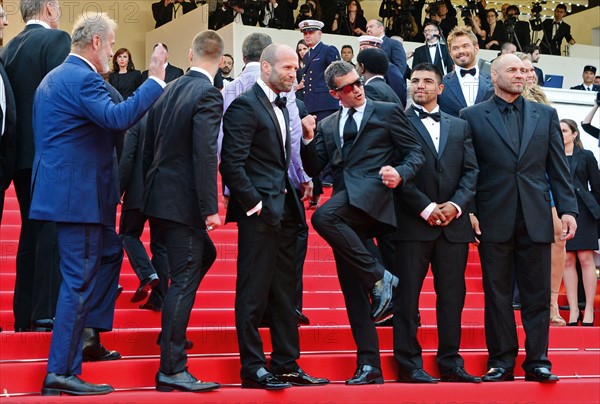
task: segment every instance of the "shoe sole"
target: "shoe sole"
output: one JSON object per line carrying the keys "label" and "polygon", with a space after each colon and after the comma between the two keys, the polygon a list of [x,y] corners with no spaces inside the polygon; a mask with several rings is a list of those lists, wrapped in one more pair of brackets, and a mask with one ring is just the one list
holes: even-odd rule
{"label": "shoe sole", "polygon": [[187,389],[178,387],[168,386],[156,386],[155,389],[160,392],[167,392],[178,391],[195,393],[198,392],[205,392],[212,391],[217,389],[221,386],[217,384],[217,385],[204,388],[200,389]]}
{"label": "shoe sole", "polygon": [[94,362],[111,361],[120,359],[123,357],[120,355],[117,357],[110,357],[110,356],[102,358],[82,357],[82,361],[85,362]]}
{"label": "shoe sole", "polygon": [[350,383],[346,382],[345,384],[349,386],[362,386],[372,384],[384,384],[384,382],[383,377],[380,377],[373,379],[365,383]]}
{"label": "shoe sole", "polygon": [[379,310],[372,314],[372,318],[375,323],[383,321],[385,317],[382,317],[393,302],[393,288],[397,287],[399,281],[398,277],[392,275],[391,286],[385,286],[391,289],[388,294],[389,298],[385,302],[384,304],[380,306]]}
{"label": "shoe sole", "polygon": [[137,289],[132,298],[131,299],[131,303],[135,303],[139,302],[143,300],[148,296],[150,289],[155,287],[159,285],[160,279],[156,278],[158,279],[153,279],[152,281],[145,285],[140,289]]}
{"label": "shoe sole", "polygon": [[292,387],[292,385],[279,387],[265,387],[250,385],[242,383],[241,386],[243,388],[251,389],[272,390],[281,390],[286,389]]}
{"label": "shoe sole", "polygon": [[41,392],[41,396],[61,396],[61,394],[65,394],[75,396],[98,395],[105,395],[110,393],[114,391],[113,389],[107,391],[95,392],[77,392],[68,390],[60,389],[43,388]]}

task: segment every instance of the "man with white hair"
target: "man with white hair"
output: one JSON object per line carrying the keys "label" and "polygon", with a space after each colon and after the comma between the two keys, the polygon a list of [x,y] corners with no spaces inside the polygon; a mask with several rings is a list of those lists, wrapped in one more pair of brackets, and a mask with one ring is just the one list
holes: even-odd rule
{"label": "man with white hair", "polygon": [[63,279],[58,300],[46,377],[43,384],[42,395],[88,395],[107,394],[113,390],[110,385],[86,383],[77,376],[82,373],[82,338],[85,326],[104,331],[112,329],[118,278],[122,256],[122,245],[115,231],[116,207],[119,201],[118,188],[115,183],[115,134],[125,130],[138,121],[152,104],[163,93],[165,52],[161,45],[155,48],[149,65],[150,79],[143,83],[133,96],[118,104],[113,102],[101,74],[108,72],[114,43],[116,23],[104,14],[100,14],[95,18],[80,17],[73,27],[71,52],[64,62],[48,74],[40,84],[34,96],[33,121],[35,148],[32,177],[30,219],[56,222],[58,249],[61,257],[60,268]]}

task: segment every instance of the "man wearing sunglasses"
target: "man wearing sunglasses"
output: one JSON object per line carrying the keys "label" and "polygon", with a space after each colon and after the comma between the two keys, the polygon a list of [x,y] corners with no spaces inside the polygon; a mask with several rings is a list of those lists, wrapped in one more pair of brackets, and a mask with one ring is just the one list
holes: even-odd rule
{"label": "man wearing sunglasses", "polygon": [[365,247],[365,240],[394,230],[397,225],[394,207],[393,189],[413,178],[425,160],[420,145],[413,135],[400,105],[367,100],[364,93],[363,81],[351,64],[339,60],[331,64],[324,72],[330,95],[341,102],[342,108],[316,125],[315,116],[309,115],[303,119],[303,141],[301,155],[305,171],[314,179],[327,164],[331,164],[334,192],[332,197],[312,215],[312,223],[317,232],[330,244],[334,252],[338,274],[358,352],[356,373],[346,384],[383,384],[376,328],[372,320],[378,321],[391,303],[393,287],[397,285],[397,280]]}

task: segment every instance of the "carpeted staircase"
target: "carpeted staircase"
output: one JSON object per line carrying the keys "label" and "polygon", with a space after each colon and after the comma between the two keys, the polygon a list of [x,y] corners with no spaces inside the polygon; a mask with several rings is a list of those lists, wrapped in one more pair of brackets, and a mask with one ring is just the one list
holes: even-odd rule
{"label": "carpeted staircase", "polygon": [[[390,327],[379,327],[380,344],[385,385],[346,387],[343,381],[351,376],[355,368],[355,348],[338,282],[332,254],[327,244],[311,229],[304,278],[304,313],[311,319],[311,325],[299,328],[302,353],[299,364],[309,373],[331,379],[332,384],[321,387],[297,387],[275,392],[241,389],[233,307],[235,290],[236,226],[226,225],[211,233],[218,251],[218,259],[200,286],[187,333],[194,346],[189,352],[189,370],[200,379],[222,383],[222,388],[209,393],[160,393],[154,390],[154,377],[160,360],[156,338],[160,328],[160,314],[141,309],[129,301],[139,282],[125,257],[120,280],[125,292],[117,300],[114,331],[102,335],[102,344],[123,354],[122,360],[100,363],[84,363],[82,378],[86,381],[111,384],[117,391],[109,395],[90,398],[62,397],[63,402],[127,403],[164,402],[256,403],[260,402],[315,403],[600,403],[600,312],[596,319],[596,326],[551,328],[549,357],[553,362],[553,372],[560,376],[561,381],[553,386],[524,382],[522,368],[516,367],[517,382],[509,383],[411,385],[394,382],[397,370],[392,353],[392,333]],[[14,191],[11,187],[7,193],[0,235],[0,332],[0,403],[58,402],[58,397],[39,397],[51,338],[51,333],[13,333],[12,301],[15,278],[15,261],[20,225],[19,211]],[[484,374],[487,356],[483,323],[483,295],[477,250],[472,247],[467,270],[467,297],[462,319],[463,329],[461,351],[469,373]],[[424,350],[425,369],[436,376],[435,353],[437,345],[435,302],[432,279],[430,274],[426,280],[420,302],[422,323],[419,334]],[[523,359],[524,330],[519,326],[520,351],[518,367]],[[269,330],[261,329],[266,351],[270,350]],[[149,239],[147,230],[143,237],[147,244]],[[520,319],[518,310],[515,314],[519,325]],[[597,311],[600,306],[600,300],[597,296]],[[561,295],[561,305],[567,300]]]}

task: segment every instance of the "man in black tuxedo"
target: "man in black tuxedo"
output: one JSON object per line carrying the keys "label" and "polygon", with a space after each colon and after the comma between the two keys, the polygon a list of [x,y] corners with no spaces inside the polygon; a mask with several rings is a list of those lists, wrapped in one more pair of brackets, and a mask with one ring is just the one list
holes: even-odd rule
{"label": "man in black tuxedo", "polygon": [[145,176],[144,213],[149,216],[152,226],[158,230],[160,241],[167,249],[170,284],[163,304],[160,366],[156,376],[156,389],[160,391],[178,390],[196,392],[213,390],[220,386],[216,383],[198,381],[187,369],[187,355],[185,351],[186,331],[197,290],[202,279],[216,259],[216,248],[207,233],[219,227],[217,177],[217,141],[223,105],[223,97],[211,83],[223,54],[224,44],[222,39],[216,32],[208,30],[196,35],[192,43],[189,57],[192,65],[188,73],[167,88],[165,92],[148,112],[146,135],[144,144],[143,165]]}
{"label": "man in black tuxedo", "polygon": [[514,272],[521,297],[521,316],[526,336],[525,348],[526,356],[522,364],[526,381],[555,382],[559,379],[551,373],[551,363],[547,356],[549,327],[550,271],[550,243],[554,242],[553,225],[549,193],[551,189],[557,212],[561,218],[563,239],[572,239],[576,230],[577,203],[564,151],[564,147],[556,110],[548,106],[526,100],[521,96],[525,80],[525,70],[519,58],[508,53],[495,59],[491,68],[495,96],[489,100],[461,111],[461,117],[469,123],[480,171],[476,187],[475,204],[472,217],[473,227],[478,238],[485,297],[485,335],[489,354],[487,374],[483,376],[483,382],[514,381],[513,371],[518,350],[517,333],[512,305]]}
{"label": "man in black tuxedo", "polygon": [[21,215],[21,230],[17,255],[16,278],[13,306],[16,331],[45,330],[52,330],[61,278],[59,268],[59,257],[56,236],[56,225],[51,222],[40,222],[28,220],[31,201],[31,177],[34,154],[32,115],[34,92],[46,74],[63,62],[70,50],[71,38],[66,32],[58,30],[60,15],[58,0],[21,0],[20,5],[22,18],[28,25],[0,51],[0,55],[14,92],[17,113],[15,170],[13,180]]}
{"label": "man in black tuxedo", "polygon": [[582,75],[583,83],[579,85],[571,87],[570,89],[587,91],[596,92],[600,91],[600,85],[594,83],[595,76],[597,69],[595,66],[588,65],[584,66]]}
{"label": "man in black tuxedo", "polygon": [[413,67],[421,63],[432,63],[440,69],[445,74],[453,70],[454,63],[449,53],[447,45],[440,43],[440,31],[439,27],[434,21],[430,20],[424,24],[424,35],[426,40],[426,44],[415,49],[413,57]]}
{"label": "man in black tuxedo", "polygon": [[364,96],[363,82],[352,65],[340,60],[330,65],[324,74],[332,96],[341,101],[342,109],[316,124],[314,115],[303,118],[303,141],[301,155],[307,175],[317,176],[327,164],[331,164],[334,192],[332,197],[313,214],[312,223],[315,229],[333,248],[337,270],[357,348],[357,368],[353,377],[345,382],[352,385],[374,383],[383,384],[377,334],[373,320],[378,321],[391,303],[392,291],[398,280],[374,257],[365,244],[367,239],[395,230],[397,223],[393,203],[393,189],[411,180],[423,163],[422,150],[410,129],[400,104],[370,101]]}
{"label": "man in black tuxedo", "polygon": [[173,19],[197,8],[195,1],[191,0],[160,0],[157,2],[152,4],[152,10],[153,16],[156,22],[155,29],[169,22]]}
{"label": "man in black tuxedo", "polygon": [[[168,48],[165,44],[161,44],[167,52],[167,62],[165,68],[165,82],[168,83],[184,75],[184,73],[182,69],[173,65],[168,62]],[[148,79],[148,70],[142,71],[142,82]],[[158,45],[156,43],[153,49],[155,49]]]}
{"label": "man in black tuxedo", "polygon": [[399,230],[391,236],[396,242],[396,250],[394,274],[400,279],[394,298],[394,355],[400,367],[399,381],[410,383],[434,383],[438,382],[423,369],[422,350],[417,337],[420,292],[430,263],[435,280],[438,347],[436,358],[442,381],[455,382],[481,382],[480,378],[469,375],[464,368],[464,361],[458,352],[461,338],[461,316],[466,295],[465,272],[470,242],[475,241],[467,210],[475,194],[478,169],[470,133],[464,121],[439,111],[436,98],[443,90],[441,71],[429,62],[413,66],[410,84],[410,89],[413,106],[407,109],[406,114],[412,129],[421,145],[425,158],[425,164],[412,181],[396,191],[396,208]]}
{"label": "man in black tuxedo", "polygon": [[375,48],[367,48],[360,51],[357,57],[357,64],[356,68],[358,73],[362,76],[365,81],[364,89],[366,97],[374,101],[392,102],[401,105],[401,101],[394,91],[385,81],[384,77],[388,70],[389,62],[386,54],[381,49]]}
{"label": "man in black tuxedo", "polygon": [[516,45],[519,52],[523,52],[530,44],[530,30],[528,22],[519,20],[520,11],[517,5],[511,5],[506,8],[506,18],[504,25],[507,33],[508,41]]}
{"label": "man in black tuxedo", "polygon": [[[1,104],[0,120],[0,224],[2,219],[5,191],[9,186],[13,176],[14,172],[16,140],[16,133],[15,131],[16,119],[15,98],[7,75],[1,60],[0,61],[0,94],[4,94],[2,99],[6,101]],[[4,27],[8,24],[7,16],[1,4],[0,7],[0,40],[4,39],[3,38]]]}
{"label": "man in black tuxedo", "polygon": [[438,103],[441,110],[453,116],[458,117],[460,110],[464,108],[481,102],[490,98],[493,94],[493,88],[490,77],[478,68],[476,57],[479,51],[478,41],[476,36],[469,28],[457,27],[451,31],[447,38],[451,56],[455,64],[455,70],[445,75],[443,79],[444,91],[438,98]]}
{"label": "man in black tuxedo", "polygon": [[[223,138],[220,169],[224,182],[231,192],[225,221],[238,223],[238,254],[235,310],[237,335],[240,353],[242,388],[285,389],[293,385],[317,385],[329,383],[326,379],[312,377],[301,369],[297,362],[300,354],[297,321],[295,313],[297,280],[294,259],[302,207],[287,173],[292,151],[289,117],[284,98],[278,96],[282,92],[289,92],[296,78],[298,59],[294,50],[286,45],[273,44],[264,49],[260,59],[261,76],[250,89],[233,100],[223,118]],[[273,350],[271,354],[270,371],[266,366],[266,360],[258,327],[269,304],[270,327]]]}
{"label": "man in black tuxedo", "polygon": [[532,29],[535,31],[543,30],[543,36],[540,45],[541,52],[545,54],[549,54],[557,56],[561,56],[561,46],[564,38],[571,45],[575,44],[575,41],[571,35],[571,26],[562,20],[568,14],[565,4],[558,4],[554,11],[554,19],[546,19],[540,24],[536,25],[532,24]]}

